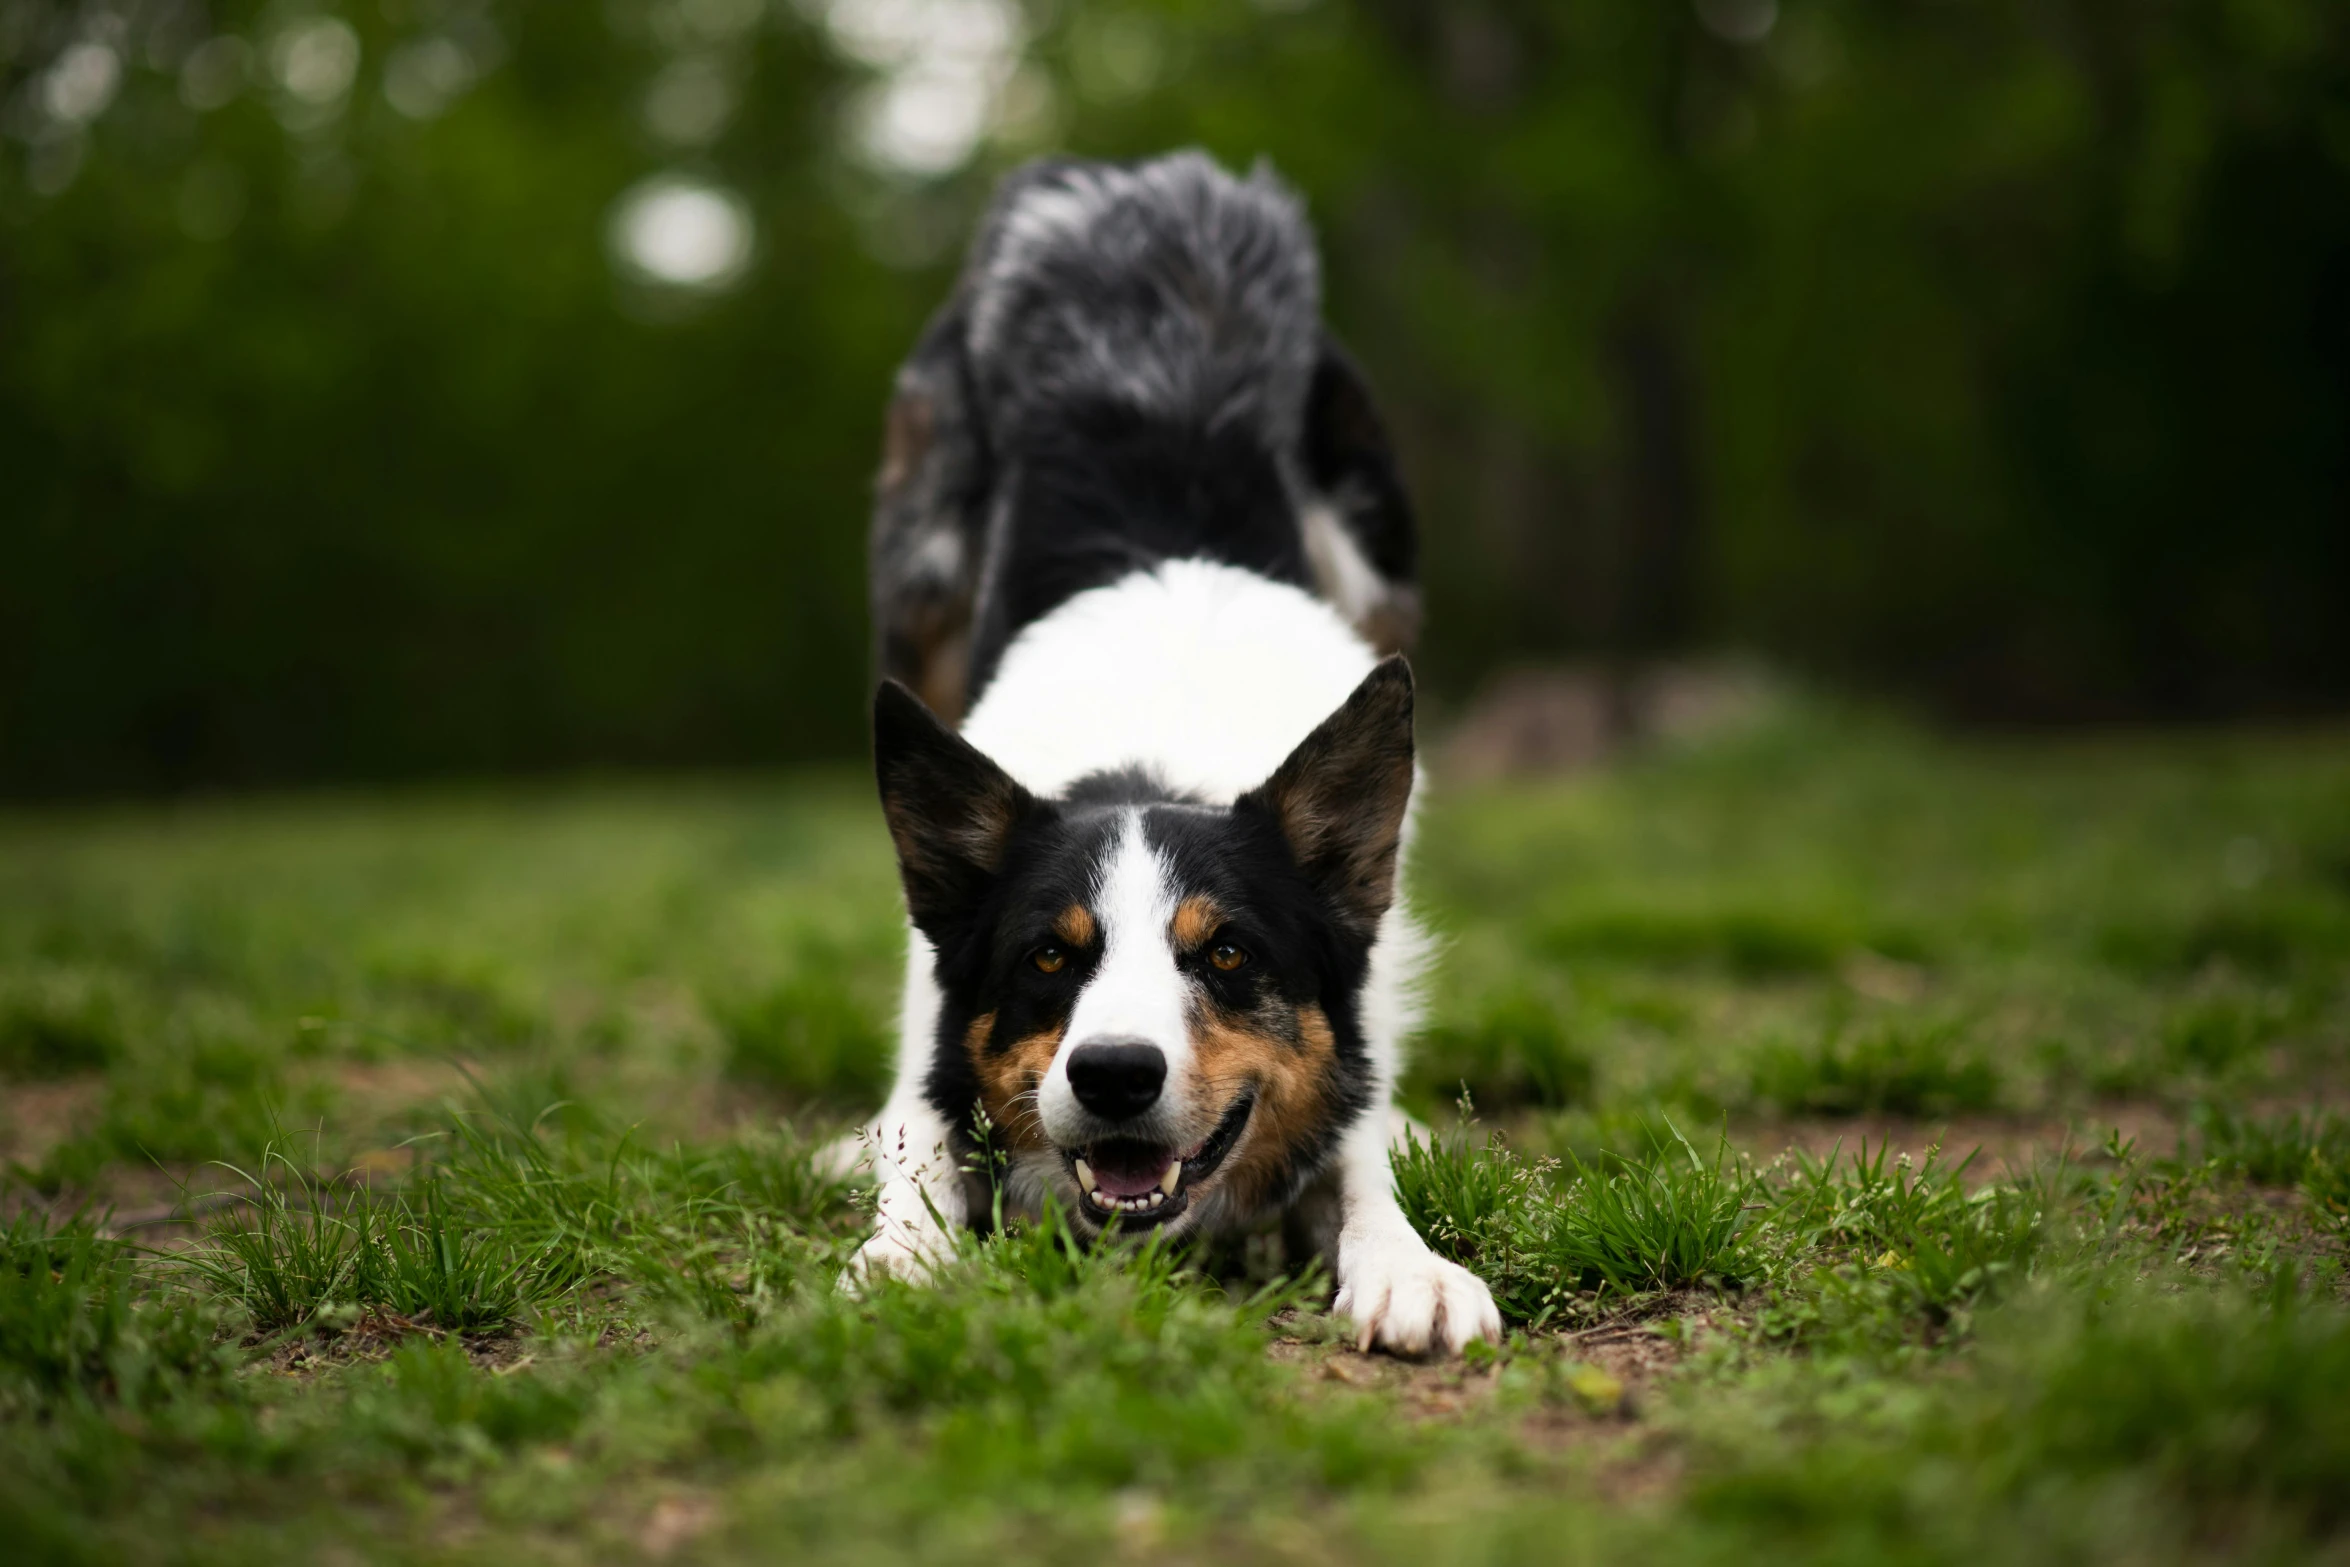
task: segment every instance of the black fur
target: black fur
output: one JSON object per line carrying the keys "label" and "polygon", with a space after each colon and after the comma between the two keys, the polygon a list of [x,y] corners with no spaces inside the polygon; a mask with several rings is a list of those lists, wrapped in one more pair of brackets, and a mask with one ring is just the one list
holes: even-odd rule
{"label": "black fur", "polygon": [[1252,961],[1237,974],[1222,974],[1203,961],[1194,971],[1227,1012],[1251,1013],[1259,989],[1275,988],[1288,1003],[1319,1007],[1332,1027],[1337,1062],[1331,1115],[1310,1141],[1293,1146],[1282,1200],[1313,1174],[1347,1125],[1370,1104],[1371,1074],[1358,1003],[1370,958],[1371,939],[1339,919],[1320,886],[1302,866],[1270,815],[1236,806],[1233,810],[1155,808],[1144,815],[1145,836],[1169,864],[1180,893],[1210,894],[1226,914],[1226,936],[1251,953]]}
{"label": "black fur", "polygon": [[[1380,582],[1373,602],[1343,605],[1374,644],[1397,648],[1416,630],[1416,533],[1389,442],[1360,375],[1321,327],[1319,265],[1300,203],[1266,168],[1238,180],[1194,152],[1134,165],[1038,162],[1007,177],[973,244],[959,284],[898,375],[872,532],[873,609],[884,684],[875,704],[876,768],[913,920],[936,949],[942,1008],[924,1090],[966,1151],[983,1087],[1015,1074],[971,1055],[975,1021],[994,1014],[985,1049],[1002,1055],[1063,1026],[1102,954],[1054,929],[1066,908],[1092,905],[1104,863],[1133,810],[1183,896],[1211,897],[1251,960],[1227,973],[1200,951],[1184,955],[1198,997],[1277,1049],[1306,1049],[1299,1008],[1316,1008],[1330,1025],[1335,1057],[1318,1121],[1284,1128],[1288,1167],[1272,1172],[1277,1204],[1300,1190],[1369,1101],[1372,1076],[1358,1008],[1411,787],[1411,687],[1400,658],[1385,664],[1260,787],[1225,808],[1181,797],[1145,768],[1124,768],[1082,779],[1057,800],[1037,800],[948,728],[984,690],[1009,642],[1076,594],[1172,559],[1206,558],[1329,595],[1341,580],[1313,516],[1327,513]],[[1049,942],[1066,956],[1050,974],[1031,960]]]}
{"label": "black fur", "polygon": [[980,599],[970,658],[971,692],[982,693],[1006,645],[1019,630],[1076,594],[1172,558],[1214,558],[1305,589],[1312,587],[1302,541],[1277,465],[1249,428],[1185,426],[1106,401],[1069,407],[1063,420],[1026,443],[1004,478],[1005,511],[990,546],[988,590]]}
{"label": "black fur", "polygon": [[1331,917],[1368,941],[1393,900],[1401,832],[1414,780],[1413,683],[1406,660],[1395,655],[1374,668],[1342,707],[1307,736],[1267,783],[1236,800],[1233,814],[1240,823],[1263,817],[1282,835]]}
{"label": "black fur", "polygon": [[[1140,806],[1143,834],[1169,870],[1176,899],[1205,894],[1225,913],[1221,935],[1252,954],[1240,972],[1221,972],[1199,952],[1186,957],[1192,979],[1216,1007],[1233,1016],[1284,1016],[1265,1000],[1318,1008],[1331,1026],[1336,1057],[1327,1118],[1291,1145],[1278,1183],[1283,1201],[1316,1172],[1340,1133],[1369,1105],[1371,1074],[1358,1008],[1378,919],[1392,890],[1395,846],[1407,807],[1412,763],[1410,675],[1399,657],[1378,666],[1343,707],[1305,739],[1269,781],[1226,808],[1183,799],[1141,767],[1090,776],[1059,800],[1037,800],[931,715],[902,686],[886,682],[876,699],[876,768],[915,923],[933,943],[943,1003],[924,1091],[968,1152],[981,1083],[965,1039],[981,1014],[994,1013],[993,1051],[1063,1025],[1101,956],[1101,941],[1070,948],[1054,927],[1069,905],[1090,906],[1129,811]],[[1027,960],[1046,943],[1064,947],[1067,963],[1049,975]]]}
{"label": "black fur", "polygon": [[1004,862],[1014,835],[1040,812],[1034,797],[992,761],[939,721],[911,692],[895,681],[884,681],[875,698],[874,717],[876,778],[896,850],[911,919],[937,943],[953,939]]}
{"label": "black fur", "polygon": [[1327,506],[1385,585],[1380,602],[1361,609],[1364,634],[1390,651],[1408,646],[1417,627],[1416,533],[1390,444],[1360,374],[1319,324],[1320,279],[1311,233],[1297,200],[1265,167],[1237,180],[1195,152],[1127,166],[1054,160],[1009,175],[976,236],[959,283],[900,372],[890,414],[871,534],[872,607],[880,672],[906,682],[950,722],[978,698],[1010,638],[1075,593],[1169,558],[1211,558],[1317,588],[1300,520],[1307,506]]}

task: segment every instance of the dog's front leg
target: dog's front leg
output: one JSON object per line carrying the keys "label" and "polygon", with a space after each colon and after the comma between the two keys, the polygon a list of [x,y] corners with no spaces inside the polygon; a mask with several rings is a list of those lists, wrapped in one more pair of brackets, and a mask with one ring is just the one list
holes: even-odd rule
{"label": "dog's front leg", "polygon": [[852,1260],[842,1281],[851,1289],[878,1273],[918,1279],[954,1255],[956,1233],[968,1220],[965,1181],[950,1146],[948,1125],[924,1099],[895,1097],[868,1133],[872,1141],[867,1155],[876,1184],[876,1228]]}
{"label": "dog's front leg", "polygon": [[1333,1251],[1338,1290],[1333,1310],[1353,1322],[1360,1348],[1382,1347],[1398,1354],[1457,1353],[1472,1340],[1500,1341],[1502,1323],[1486,1283],[1467,1270],[1435,1254],[1406,1218],[1395,1196],[1389,1153],[1389,1116],[1376,1111],[1361,1116],[1342,1144],[1338,1171],[1338,1231]]}

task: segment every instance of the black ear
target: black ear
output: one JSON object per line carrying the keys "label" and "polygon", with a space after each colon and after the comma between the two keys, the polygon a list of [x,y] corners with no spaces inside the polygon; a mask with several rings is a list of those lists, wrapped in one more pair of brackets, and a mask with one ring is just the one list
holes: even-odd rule
{"label": "black ear", "polygon": [[1406,660],[1394,655],[1379,664],[1336,711],[1303,740],[1266,783],[1237,800],[1235,810],[1269,812],[1299,865],[1346,927],[1368,940],[1394,898],[1398,851],[1413,784],[1413,680]]}
{"label": "black ear", "polygon": [[1036,806],[1033,797],[990,759],[947,727],[902,683],[885,679],[875,696],[874,719],[876,774],[884,812],[896,848],[909,911],[916,926],[940,943],[974,910],[1001,865],[1007,841],[1016,825]]}

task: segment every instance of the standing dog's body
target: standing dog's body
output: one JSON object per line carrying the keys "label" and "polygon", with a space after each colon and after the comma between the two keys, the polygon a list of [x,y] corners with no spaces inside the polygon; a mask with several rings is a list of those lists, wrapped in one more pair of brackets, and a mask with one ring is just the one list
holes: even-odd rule
{"label": "standing dog's body", "polygon": [[1316,256],[1296,202],[1266,174],[1237,182],[1195,154],[1139,166],[1038,165],[1006,183],[956,293],[899,379],[874,533],[875,606],[884,670],[965,723],[959,737],[893,679],[876,700],[876,766],[913,920],[897,1084],[871,1136],[880,1214],[858,1269],[922,1267],[988,1208],[991,1163],[1015,1212],[1055,1196],[1082,1224],[1227,1229],[1278,1216],[1335,1264],[1340,1301],[1366,1339],[1411,1352],[1499,1334],[1484,1284],[1430,1252],[1396,1206],[1388,1164],[1389,1106],[1420,944],[1395,890],[1414,781],[1410,675],[1391,649],[1416,621],[1411,521],[1360,380],[1321,334]]}

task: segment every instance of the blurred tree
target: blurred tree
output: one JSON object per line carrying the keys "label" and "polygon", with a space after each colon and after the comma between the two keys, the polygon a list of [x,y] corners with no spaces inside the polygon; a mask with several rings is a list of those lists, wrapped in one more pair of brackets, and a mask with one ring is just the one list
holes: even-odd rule
{"label": "blurred tree", "polygon": [[1129,156],[1195,141],[1240,164],[1267,154],[1309,195],[1324,235],[1332,310],[1393,412],[1430,533],[1430,675],[1457,690],[1500,661],[1735,642],[1982,716],[2203,715],[2337,705],[2350,679],[2350,12],[2328,0],[2003,1],[1958,8],[1915,0],[1168,0],[799,0],[378,0],[0,0],[0,789],[18,794],[597,764],[763,761],[854,752],[864,703],[860,536],[881,397],[997,168],[1044,147]]}
{"label": "blurred tree", "polygon": [[[1530,0],[1365,0],[1356,6],[1202,3],[1083,8],[1041,51],[1069,84],[1071,140],[1127,153],[1195,138],[1233,158],[1269,148],[1317,200],[1338,319],[1393,404],[1430,521],[1431,663],[1452,680],[1529,651],[1629,654],[1699,638],[1735,641],[1979,716],[2213,715],[2338,705],[2350,686],[2350,363],[2350,10],[2320,0],[1944,5],[1879,0],[1701,0],[1687,7]],[[1155,64],[1120,81],[1087,64],[1107,39]]]}
{"label": "blurred tree", "polygon": [[[6,0],[7,103],[19,148],[0,184],[0,470],[6,477],[7,568],[0,579],[0,780],[20,791],[641,761],[725,761],[844,754],[862,743],[861,525],[881,397],[935,285],[873,264],[837,191],[832,109],[844,72],[808,28],[750,5],[387,5],[380,14],[283,6],[70,7]],[[107,89],[89,113],[66,85],[78,68]]]}

